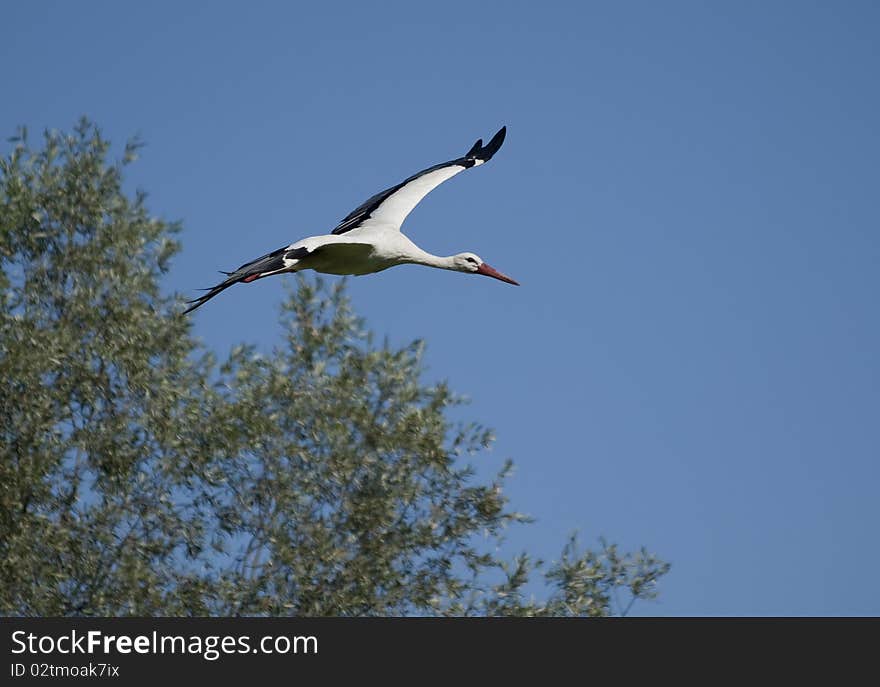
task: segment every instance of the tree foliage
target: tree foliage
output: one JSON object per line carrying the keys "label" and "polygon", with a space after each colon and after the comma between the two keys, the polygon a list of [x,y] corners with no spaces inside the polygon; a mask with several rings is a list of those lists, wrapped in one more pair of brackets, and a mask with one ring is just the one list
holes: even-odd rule
{"label": "tree foliage", "polygon": [[[220,363],[194,339],[176,297],[161,294],[161,278],[177,248],[178,226],[150,216],[142,193],[127,195],[122,186],[124,168],[136,158],[139,144],[129,143],[118,161],[109,162],[110,146],[94,125],[84,120],[69,134],[46,132],[41,147],[32,149],[23,129],[0,164],[0,588],[0,613],[22,615],[389,615],[412,614],[499,615],[602,615],[626,611],[632,600],[651,597],[668,566],[646,552],[621,555],[613,545],[578,553],[573,540],[548,568],[524,554],[505,562],[495,552],[507,526],[528,519],[510,509],[502,489],[509,464],[489,483],[480,482],[469,462],[491,444],[491,433],[479,425],[457,425],[446,419],[448,408],[460,402],[445,384],[427,385],[422,381],[421,342],[398,349],[376,344],[345,298],[344,285],[298,279],[282,311],[283,340],[269,356],[244,343]],[[524,591],[537,570],[544,570],[543,599],[528,598]]]}

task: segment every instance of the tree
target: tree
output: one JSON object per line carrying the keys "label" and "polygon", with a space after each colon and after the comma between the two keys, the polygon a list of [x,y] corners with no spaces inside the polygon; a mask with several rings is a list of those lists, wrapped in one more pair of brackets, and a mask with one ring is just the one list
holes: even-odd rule
{"label": "tree", "polygon": [[121,189],[125,167],[136,159],[139,143],[128,143],[120,161],[108,162],[110,146],[94,125],[83,119],[70,134],[46,132],[40,149],[31,148],[23,129],[0,164],[0,526],[0,613],[21,615],[284,614],[320,615],[481,614],[604,615],[627,610],[614,604],[619,592],[631,601],[652,596],[668,566],[645,551],[624,555],[608,544],[579,554],[572,540],[546,572],[546,599],[525,599],[524,587],[542,564],[525,555],[503,562],[493,552],[508,526],[528,519],[510,509],[502,490],[508,464],[491,483],[480,483],[466,459],[490,445],[492,433],[478,425],[453,425],[444,414],[459,401],[446,385],[423,383],[420,341],[399,349],[374,343],[362,320],[352,314],[341,280],[334,287],[300,278],[282,309],[283,344],[266,357],[244,343],[221,364],[193,339],[177,298],[161,294],[160,280],[178,246],[174,238],[181,228],[149,215],[142,192],[130,197]]}

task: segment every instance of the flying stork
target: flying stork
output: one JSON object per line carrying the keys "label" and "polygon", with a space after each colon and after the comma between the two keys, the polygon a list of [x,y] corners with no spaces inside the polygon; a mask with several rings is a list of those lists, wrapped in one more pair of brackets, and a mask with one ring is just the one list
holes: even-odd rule
{"label": "flying stork", "polygon": [[461,172],[489,161],[502,145],[506,134],[506,127],[502,127],[484,147],[478,139],[465,156],[430,167],[371,197],[345,217],[330,234],[308,237],[276,250],[243,265],[233,272],[224,272],[228,277],[198,298],[188,301],[191,305],[184,312],[192,311],[234,284],[251,282],[268,276],[309,269],[322,273],[341,275],[361,275],[378,272],[400,264],[417,264],[460,272],[489,276],[517,286],[516,281],[496,270],[473,253],[466,252],[446,257],[433,255],[420,248],[401,232],[401,225],[412,210],[434,188]]}

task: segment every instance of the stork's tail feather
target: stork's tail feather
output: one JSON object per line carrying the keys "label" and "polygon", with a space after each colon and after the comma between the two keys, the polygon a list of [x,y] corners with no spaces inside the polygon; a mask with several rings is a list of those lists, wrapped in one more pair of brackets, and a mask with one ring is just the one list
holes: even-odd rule
{"label": "stork's tail feather", "polygon": [[184,310],[184,314],[191,312],[229,287],[238,283],[249,283],[262,277],[271,275],[292,266],[290,261],[301,258],[308,254],[308,250],[301,248],[291,250],[288,246],[274,251],[241,266],[233,272],[220,271],[227,275],[227,279],[212,287],[204,289],[207,293],[195,299],[186,302],[191,306]]}

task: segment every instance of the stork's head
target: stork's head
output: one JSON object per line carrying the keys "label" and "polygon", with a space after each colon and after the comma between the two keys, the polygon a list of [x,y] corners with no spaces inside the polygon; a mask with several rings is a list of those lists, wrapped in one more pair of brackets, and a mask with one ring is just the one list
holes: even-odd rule
{"label": "stork's head", "polygon": [[480,274],[492,277],[513,285],[519,285],[518,282],[498,271],[483,261],[480,257],[473,253],[467,252],[453,256],[453,263],[455,271]]}

